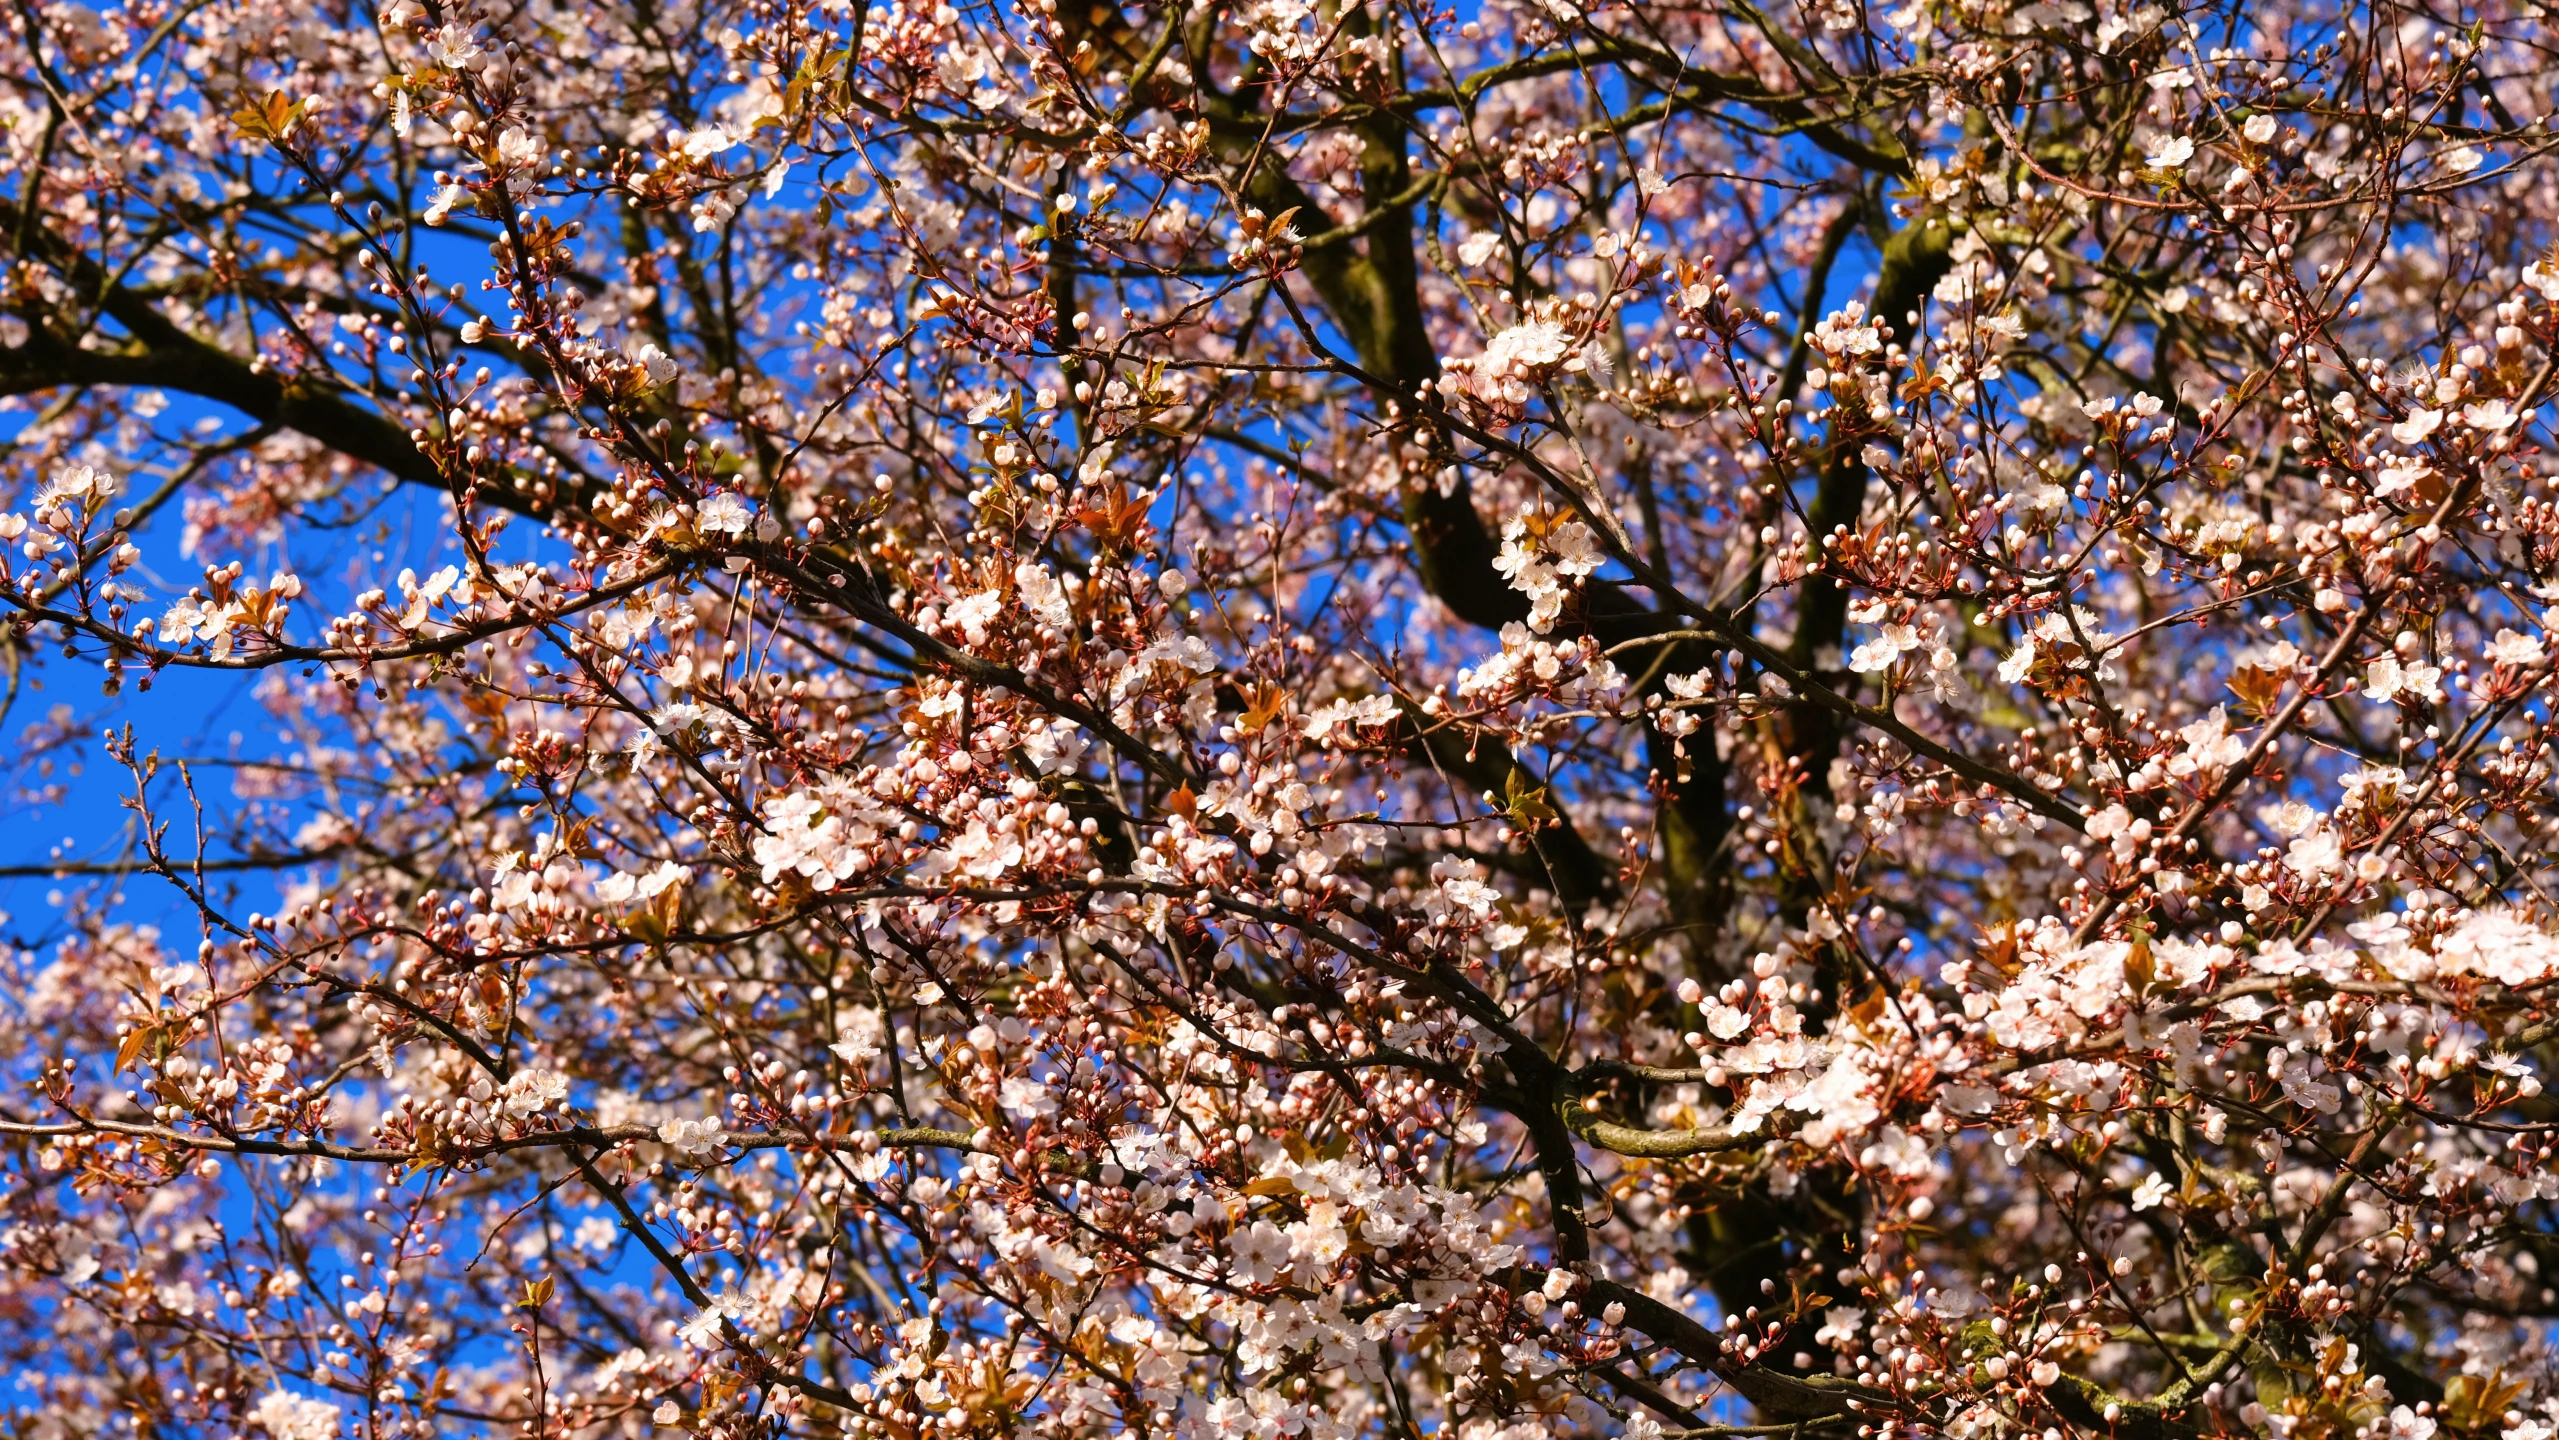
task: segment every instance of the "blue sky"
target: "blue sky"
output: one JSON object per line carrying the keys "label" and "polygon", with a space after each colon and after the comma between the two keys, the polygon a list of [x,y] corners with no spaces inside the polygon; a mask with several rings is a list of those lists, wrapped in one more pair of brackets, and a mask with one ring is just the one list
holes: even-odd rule
{"label": "blue sky", "polygon": [[[159,925],[180,948],[197,927],[185,897],[157,877],[36,872],[55,865],[95,868],[138,862],[138,817],[125,803],[133,792],[133,776],[110,757],[104,736],[131,726],[137,753],[191,763],[206,811],[209,858],[227,853],[218,837],[241,810],[234,783],[242,762],[283,759],[299,747],[256,695],[261,673],[171,668],[144,690],[132,674],[118,696],[104,695],[95,662],[41,651],[0,724],[8,759],[0,789],[0,910],[0,931],[15,949],[44,948],[65,905],[121,893],[124,919]],[[440,550],[448,532],[440,498],[405,491],[387,495],[364,524],[333,533],[296,529],[290,566],[311,585],[316,605],[336,609],[351,579],[422,562]],[[137,573],[150,593],[140,613],[154,613],[201,575],[201,562],[184,554],[182,512],[172,504],[136,535],[146,559]],[[245,910],[268,907],[274,890],[271,877],[253,870],[224,875]],[[224,434],[246,427],[242,416],[173,396],[166,415],[191,426],[200,417],[218,421]],[[193,854],[192,818],[173,810],[167,841],[171,854]],[[280,566],[283,555],[243,557],[256,574]],[[165,770],[153,793],[164,800],[177,793],[174,775]]]}

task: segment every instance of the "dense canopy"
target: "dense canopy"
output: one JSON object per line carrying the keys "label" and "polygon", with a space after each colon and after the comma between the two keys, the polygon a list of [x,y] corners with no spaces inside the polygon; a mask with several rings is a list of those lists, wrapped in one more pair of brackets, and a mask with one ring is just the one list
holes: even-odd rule
{"label": "dense canopy", "polygon": [[[385,1440],[400,1436],[1053,1437],[2552,1440],[2559,1252],[2552,764],[2559,558],[2551,27],[2540,5],[2098,0],[1127,0],[390,0],[14,0],[0,64],[0,620],[16,759],[112,764],[136,819],[121,853],[47,858],[11,920],[0,1045],[0,1332],[12,1436]],[[223,692],[260,721],[227,757],[156,749],[172,696]]]}

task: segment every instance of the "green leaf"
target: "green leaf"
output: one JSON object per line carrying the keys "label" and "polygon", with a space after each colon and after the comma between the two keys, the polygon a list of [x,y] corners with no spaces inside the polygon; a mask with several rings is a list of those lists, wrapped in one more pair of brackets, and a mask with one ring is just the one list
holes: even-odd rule
{"label": "green leaf", "polygon": [[1555,823],[1561,817],[1552,803],[1546,786],[1530,776],[1525,767],[1515,767],[1509,771],[1505,781],[1505,809],[1515,822],[1533,829]]}

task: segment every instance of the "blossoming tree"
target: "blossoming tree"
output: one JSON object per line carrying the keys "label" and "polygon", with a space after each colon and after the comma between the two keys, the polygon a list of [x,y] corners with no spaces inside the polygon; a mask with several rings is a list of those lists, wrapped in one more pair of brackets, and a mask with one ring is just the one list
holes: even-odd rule
{"label": "blossoming tree", "polygon": [[[138,829],[120,878],[63,865],[54,909],[14,947],[0,1144],[0,1322],[19,1436],[1307,1436],[2551,1437],[2554,1228],[2552,742],[2559,524],[2547,430],[2559,332],[2547,22],[2539,6],[1970,0],[1812,3],[976,0],[391,0],[21,0],[6,16],[3,625],[11,688],[102,684],[138,716],[174,671],[229,677],[285,741],[220,771],[111,735]],[[186,926],[139,922],[155,886]]]}

